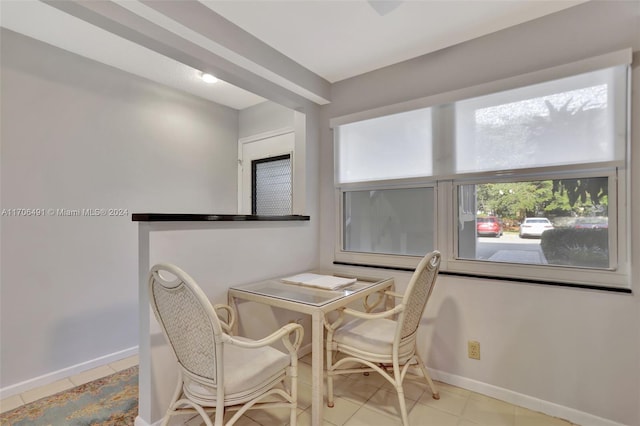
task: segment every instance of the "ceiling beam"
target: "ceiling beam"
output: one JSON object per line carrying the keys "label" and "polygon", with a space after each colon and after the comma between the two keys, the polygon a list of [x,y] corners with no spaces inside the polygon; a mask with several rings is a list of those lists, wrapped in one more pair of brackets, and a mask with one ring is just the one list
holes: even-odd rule
{"label": "ceiling beam", "polygon": [[273,76],[273,82],[321,104],[328,103],[330,98],[330,83],[326,80],[291,59],[206,6],[197,0],[140,0],[140,2],[202,36],[211,43],[220,47],[214,52],[233,62],[238,55],[242,58],[238,64],[268,79]]}
{"label": "ceiling beam", "polygon": [[[123,38],[201,71],[210,73],[231,84],[293,109],[301,110],[310,102],[317,104],[329,104],[329,99],[316,94],[311,90],[292,82],[272,71],[258,73],[249,66],[253,61],[238,54],[231,60],[232,52],[228,52],[223,56],[220,51],[214,52],[210,45],[203,47],[202,43],[198,43],[176,34],[112,1],[50,0],[40,0],[49,5]],[[325,93],[329,93],[329,82]]]}

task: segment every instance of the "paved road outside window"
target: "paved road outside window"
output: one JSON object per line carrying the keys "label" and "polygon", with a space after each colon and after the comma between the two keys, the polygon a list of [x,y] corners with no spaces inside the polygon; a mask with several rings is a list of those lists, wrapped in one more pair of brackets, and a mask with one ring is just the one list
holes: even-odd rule
{"label": "paved road outside window", "polygon": [[540,239],[522,239],[516,234],[505,234],[499,238],[483,237],[478,237],[476,252],[476,258],[480,260],[487,260],[501,262],[509,262],[535,264],[548,264],[542,252],[540,245]]}

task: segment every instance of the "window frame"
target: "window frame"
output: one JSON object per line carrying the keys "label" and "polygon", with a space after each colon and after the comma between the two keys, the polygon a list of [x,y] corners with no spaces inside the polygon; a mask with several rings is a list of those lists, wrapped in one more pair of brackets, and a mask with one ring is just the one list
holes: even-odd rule
{"label": "window frame", "polygon": [[[349,252],[343,250],[344,193],[349,191],[411,187],[429,184],[433,185],[435,193],[434,233],[435,247],[442,252],[441,272],[448,274],[511,281],[555,284],[629,292],[631,284],[630,202],[631,94],[631,48],[605,55],[476,86],[334,118],[329,121],[334,131],[335,241],[334,263],[387,268],[414,269],[421,257],[412,256]],[[620,160],[562,165],[554,165],[506,170],[454,173],[439,167],[438,163],[454,161],[452,148],[436,141],[438,135],[434,133],[433,151],[434,176],[391,180],[341,183],[338,179],[338,127],[344,124],[426,107],[435,107],[433,111],[439,112],[438,106],[444,107],[457,101],[585,73],[619,65],[626,66],[626,93],[616,92],[618,96],[625,96],[626,112],[615,116],[616,122],[625,121],[625,141],[617,146],[624,150],[624,158]],[[585,177],[608,176],[609,192],[609,269],[572,266],[519,264],[458,258],[458,185]],[[442,131],[438,128],[434,132]]]}
{"label": "window frame", "polygon": [[335,261],[349,264],[382,265],[393,268],[415,268],[421,258],[420,256],[374,253],[350,251],[344,250],[344,194],[348,192],[399,189],[426,188],[432,188],[434,192],[434,207],[433,224],[434,239],[433,244],[436,248],[439,237],[437,213],[438,197],[438,191],[437,182],[433,179],[417,178],[409,178],[390,181],[370,181],[355,183],[346,183],[335,189],[336,223],[334,227],[336,234],[334,251]]}
{"label": "window frame", "polygon": [[626,208],[619,208],[619,193],[625,190],[623,172],[620,168],[601,168],[593,169],[575,170],[563,173],[532,169],[525,175],[519,173],[507,176],[460,179],[449,181],[451,195],[450,217],[458,218],[458,204],[457,200],[458,188],[462,185],[469,185],[489,183],[497,183],[520,182],[566,178],[608,177],[609,257],[609,268],[593,268],[574,266],[552,265],[540,265],[517,263],[493,262],[482,260],[460,258],[459,253],[459,233],[457,221],[452,221],[446,232],[454,237],[439,242],[447,246],[449,255],[443,268],[447,271],[462,274],[482,276],[489,278],[509,278],[517,280],[528,280],[580,284],[602,287],[628,287],[629,281],[627,250],[623,249],[628,243],[625,232],[619,232],[621,223],[626,223]]}

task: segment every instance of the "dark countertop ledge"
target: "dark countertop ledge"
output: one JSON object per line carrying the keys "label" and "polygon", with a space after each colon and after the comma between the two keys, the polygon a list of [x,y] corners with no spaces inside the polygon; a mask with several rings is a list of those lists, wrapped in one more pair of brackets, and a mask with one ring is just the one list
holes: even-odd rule
{"label": "dark countertop ledge", "polygon": [[132,213],[132,221],[137,222],[179,222],[192,221],[196,222],[211,221],[309,221],[311,216],[301,215],[280,215],[276,216],[258,215],[219,214],[201,214],[179,213]]}

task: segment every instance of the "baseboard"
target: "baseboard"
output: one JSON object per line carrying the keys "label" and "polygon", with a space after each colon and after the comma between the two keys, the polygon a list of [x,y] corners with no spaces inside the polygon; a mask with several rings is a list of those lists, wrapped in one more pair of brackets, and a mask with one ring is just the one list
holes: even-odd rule
{"label": "baseboard", "polygon": [[138,346],[130,348],[75,365],[59,370],[37,377],[9,386],[0,389],[0,399],[4,399],[42,386],[45,386],[52,383],[75,375],[91,369],[106,365],[137,354],[138,352]]}
{"label": "baseboard", "polygon": [[305,345],[304,345],[299,348],[298,353],[299,358],[303,357],[311,353],[312,349],[312,345],[313,344],[309,343]]}
{"label": "baseboard", "polygon": [[566,420],[582,426],[626,426],[626,425],[574,409],[513,391],[464,377],[433,369],[428,369],[433,379],[491,397],[535,411]]}

